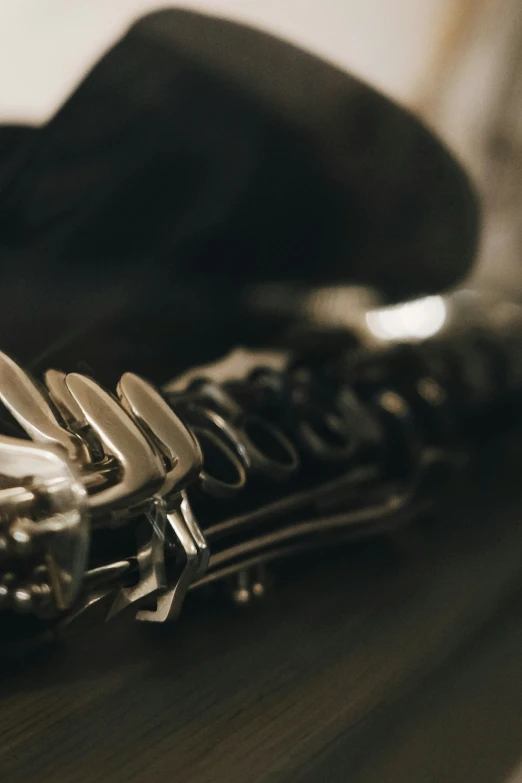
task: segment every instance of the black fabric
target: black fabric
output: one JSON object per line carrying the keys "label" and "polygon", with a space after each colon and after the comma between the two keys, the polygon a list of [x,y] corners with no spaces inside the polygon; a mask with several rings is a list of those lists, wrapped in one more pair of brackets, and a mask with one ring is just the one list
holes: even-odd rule
{"label": "black fabric", "polygon": [[[243,288],[262,282],[295,282],[301,285],[368,282],[392,299],[445,289],[466,272],[474,255],[477,232],[477,204],[468,179],[450,155],[413,116],[348,75],[272,36],[226,21],[172,8],[144,18],[100,61],[48,125],[24,140],[22,161],[17,146],[16,165],[0,167],[0,271],[4,288],[0,325],[0,344],[26,361],[63,362],[74,356],[116,373],[128,361],[158,378],[186,361],[203,360],[245,337],[259,342],[268,337],[241,308]],[[178,357],[165,362],[165,345]]]}

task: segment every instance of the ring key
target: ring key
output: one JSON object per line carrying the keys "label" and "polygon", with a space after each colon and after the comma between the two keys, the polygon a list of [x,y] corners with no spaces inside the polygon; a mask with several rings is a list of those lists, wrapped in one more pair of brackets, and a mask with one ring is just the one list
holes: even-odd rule
{"label": "ring key", "polygon": [[247,472],[242,460],[240,460],[235,450],[228,445],[209,425],[205,426],[192,425],[191,428],[198,440],[203,456],[203,468],[200,473],[199,480],[199,486],[204,494],[216,499],[225,500],[234,498],[246,485],[247,479]]}
{"label": "ring key", "polygon": [[231,394],[214,382],[206,379],[196,379],[191,385],[186,395],[181,395],[178,399],[178,403],[186,406],[184,411],[189,420],[194,420],[194,409],[205,412],[201,415],[206,416],[212,420],[212,428],[221,428],[223,436],[233,448],[249,473],[263,475],[274,480],[284,480],[295,473],[299,465],[298,455],[294,447],[281,430],[263,417],[249,414],[239,405]]}
{"label": "ring key", "polygon": [[[250,376],[249,381],[254,389],[254,394],[250,393],[254,406],[260,411],[270,412],[276,420],[278,434],[282,435],[281,429],[288,430],[297,442],[304,454],[324,462],[347,460],[355,451],[354,429],[349,427],[341,408],[337,406],[335,397],[324,385],[319,388],[315,377],[307,366],[294,365],[284,376],[279,376],[265,368],[260,368]],[[241,398],[245,395],[236,383],[234,390]]]}
{"label": "ring key", "polygon": [[246,414],[241,428],[241,432],[247,444],[247,448],[249,452],[252,470],[257,473],[278,481],[284,480],[295,474],[301,463],[296,449],[280,428],[271,422],[259,416],[251,414]]}
{"label": "ring key", "polygon": [[334,391],[324,388],[319,389],[316,382],[304,368],[298,368],[288,378],[288,397],[287,408],[291,427],[301,447],[307,455],[324,463],[333,463],[346,462],[356,453],[360,445],[357,428],[352,417],[347,415],[348,407],[340,405]]}
{"label": "ring key", "polygon": [[244,488],[251,468],[250,458],[246,446],[237,429],[217,411],[199,404],[188,404],[180,411],[188,425],[197,438],[202,456],[202,464],[198,480],[199,485],[207,495],[221,499],[233,497]]}

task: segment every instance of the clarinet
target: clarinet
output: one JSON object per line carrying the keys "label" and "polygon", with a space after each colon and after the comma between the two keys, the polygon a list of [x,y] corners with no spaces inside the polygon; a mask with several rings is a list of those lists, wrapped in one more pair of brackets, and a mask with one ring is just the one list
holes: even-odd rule
{"label": "clarinet", "polygon": [[370,347],[330,348],[315,352],[237,350],[218,363],[189,371],[160,389],[131,372],[123,374],[113,395],[87,375],[50,369],[36,381],[5,354],[0,354],[0,397],[4,410],[3,433],[0,437],[0,625],[4,639],[27,640],[60,626],[102,599],[109,601],[108,618],[129,609],[139,621],[162,623],[177,618],[187,593],[211,585],[224,585],[236,603],[245,604],[265,593],[267,564],[282,558],[371,536],[385,535],[429,512],[441,490],[504,424],[512,426],[522,387],[522,322],[518,307],[501,303],[472,324],[435,338]]}

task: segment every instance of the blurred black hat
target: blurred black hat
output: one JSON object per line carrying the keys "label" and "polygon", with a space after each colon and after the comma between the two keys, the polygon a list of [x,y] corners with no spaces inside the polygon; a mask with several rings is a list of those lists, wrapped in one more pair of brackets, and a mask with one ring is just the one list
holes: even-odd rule
{"label": "blurred black hat", "polygon": [[160,381],[181,367],[211,358],[234,342],[265,342],[281,324],[258,324],[245,304],[244,291],[261,284],[282,282],[297,289],[341,283],[373,285],[390,300],[446,289],[465,274],[473,259],[477,238],[477,201],[465,174],[448,152],[415,117],[348,74],[287,43],[244,25],[172,8],[144,17],[100,60],[52,120],[40,129],[9,128],[0,132],[0,271],[3,292],[0,313],[0,347],[34,366],[85,361],[108,379],[126,368],[145,372]]}

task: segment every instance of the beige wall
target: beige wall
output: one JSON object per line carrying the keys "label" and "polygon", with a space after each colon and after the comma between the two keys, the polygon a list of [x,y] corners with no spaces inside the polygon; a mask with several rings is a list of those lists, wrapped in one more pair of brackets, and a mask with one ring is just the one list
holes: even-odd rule
{"label": "beige wall", "polygon": [[[231,16],[277,32],[327,57],[364,77],[386,92],[407,103],[413,103],[445,34],[448,8],[453,0],[198,0],[185,0],[183,5]],[[91,63],[121,32],[134,17],[156,7],[175,3],[146,0],[0,0],[0,120],[12,119],[42,121],[54,111]]]}

